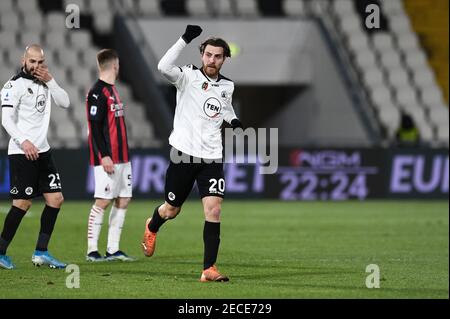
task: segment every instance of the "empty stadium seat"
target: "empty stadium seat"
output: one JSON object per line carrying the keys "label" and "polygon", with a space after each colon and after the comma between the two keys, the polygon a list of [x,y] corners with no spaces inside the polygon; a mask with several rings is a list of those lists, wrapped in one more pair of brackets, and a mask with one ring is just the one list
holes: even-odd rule
{"label": "empty stadium seat", "polygon": [[368,50],[369,48],[369,40],[366,33],[362,32],[354,32],[354,34],[350,35],[348,38],[348,45],[352,53],[356,53],[358,51],[364,50]]}
{"label": "empty stadium seat", "polygon": [[58,60],[59,65],[66,67],[70,67],[79,65],[80,63],[80,59],[79,52],[76,50],[69,48],[64,48],[57,50]]}
{"label": "empty stadium seat", "polygon": [[161,10],[159,0],[139,0],[138,5],[139,10],[140,14],[148,16],[157,16],[161,15]]}
{"label": "empty stadium seat", "polygon": [[63,144],[64,147],[69,148],[77,148],[81,146],[81,139],[78,134],[78,130],[76,126],[73,122],[69,120],[68,113],[67,118],[62,122],[58,123],[54,122],[56,129],[56,134]]}
{"label": "empty stadium seat", "polygon": [[[125,13],[133,13],[131,14],[139,13],[139,8],[136,1],[132,0],[121,0],[122,7],[125,11]],[[144,1],[146,0],[142,0]]]}
{"label": "empty stadium seat", "polygon": [[24,47],[28,46],[32,44],[41,44],[42,42],[42,38],[40,33],[38,32],[40,31],[26,31],[20,33],[20,46]]}
{"label": "empty stadium seat", "polygon": [[13,76],[17,73],[17,69],[13,67],[4,65],[0,65],[0,87],[4,87],[2,86]]}
{"label": "empty stadium seat", "polygon": [[433,142],[434,138],[433,128],[430,125],[430,124],[425,121],[422,121],[417,123],[417,127],[419,131],[421,141],[429,144],[429,143]]}
{"label": "empty stadium seat", "polygon": [[40,33],[41,27],[45,22],[44,17],[38,12],[26,12],[25,14],[24,12],[23,26],[25,30],[34,31],[39,31]]}
{"label": "empty stadium seat", "polygon": [[304,1],[302,0],[284,0],[282,4],[283,4],[283,11],[287,16],[291,16],[295,17],[298,16],[302,16],[306,13]]}
{"label": "empty stadium seat", "polygon": [[55,49],[66,48],[67,44],[66,38],[66,34],[67,33],[55,30],[50,32],[45,33],[45,48],[48,49]]}
{"label": "empty stadium seat", "polygon": [[70,37],[70,43],[73,48],[82,49],[88,48],[88,47],[92,46],[91,35],[88,31],[84,30],[78,30],[69,33]]}
{"label": "empty stadium seat", "polygon": [[340,21],[340,27],[344,34],[350,37],[354,32],[362,31],[361,30],[362,28],[361,19],[355,14],[345,18]]}
{"label": "empty stadium seat", "polygon": [[0,40],[1,38],[0,44],[0,48],[11,48],[16,46],[17,38],[15,32],[10,30],[5,30],[0,32]]}
{"label": "empty stadium seat", "polygon": [[387,130],[388,131],[388,135],[391,139],[394,135],[395,131],[399,128],[400,122],[400,113],[399,109],[388,107],[390,108],[384,108],[380,110],[378,115],[381,123]]}
{"label": "empty stadium seat", "polygon": [[381,86],[376,87],[370,91],[370,95],[373,102],[377,107],[378,108],[385,106],[393,105],[393,100],[391,91],[384,85],[379,85]]}
{"label": "empty stadium seat", "polygon": [[419,103],[416,92],[412,87],[408,86],[406,86],[402,88],[399,88],[396,92],[395,96],[397,101],[400,106],[404,108],[413,107],[420,104]]}
{"label": "empty stadium seat", "polygon": [[38,4],[36,0],[16,0],[16,6],[19,11],[24,12],[34,12],[38,11]]}
{"label": "empty stadium seat", "polygon": [[71,83],[80,87],[87,89],[91,86],[95,79],[90,70],[87,70],[83,68],[79,68],[75,66],[71,68],[71,73],[70,71],[71,77]]}
{"label": "empty stadium seat", "polygon": [[79,51],[82,63],[84,64],[84,66],[92,68],[94,67],[95,69],[97,66],[96,57],[99,50],[92,47],[88,47]]}
{"label": "empty stadium seat", "polygon": [[21,28],[22,21],[21,17],[17,13],[13,11],[11,12],[6,12],[6,11],[0,13],[0,30],[5,31],[10,31],[15,32]]}
{"label": "empty stadium seat", "polygon": [[198,16],[202,17],[209,16],[209,8],[208,8],[206,0],[186,0],[186,7],[187,11],[190,16]]}
{"label": "empty stadium seat", "polygon": [[422,67],[418,68],[413,69],[413,80],[416,86],[420,88],[423,88],[431,86],[436,85],[436,82],[434,74],[428,67]]}
{"label": "empty stadium seat", "polygon": [[397,37],[397,45],[400,50],[404,52],[407,52],[411,50],[415,50],[420,48],[419,40],[416,34],[412,32],[406,32]]}
{"label": "empty stadium seat", "polygon": [[94,15],[94,27],[97,32],[101,34],[107,34],[111,32],[113,28],[113,14],[108,10],[100,12]]}
{"label": "empty stadium seat", "polygon": [[57,82],[61,85],[62,85],[67,82],[67,73],[65,67],[61,67],[54,65],[50,65],[49,67],[49,71],[53,76]]}
{"label": "empty stadium seat", "polygon": [[442,126],[438,127],[437,132],[437,141],[445,143],[448,147],[449,141],[449,127],[448,125],[446,126]]}
{"label": "empty stadium seat", "polygon": [[363,79],[365,84],[367,88],[376,87],[382,85],[384,82],[384,76],[382,72],[381,72],[379,68],[375,67],[376,68],[372,68],[363,70],[364,74],[363,75]]}
{"label": "empty stadium seat", "polygon": [[16,68],[21,66],[21,62],[24,52],[25,48],[19,47],[11,47],[5,51],[6,53],[5,59],[6,58],[5,64],[11,67]]}
{"label": "empty stadium seat", "polygon": [[434,125],[438,127],[438,126],[447,125],[448,127],[449,121],[449,109],[447,108],[441,107],[443,108],[435,108],[430,110],[429,115],[430,120]]}
{"label": "empty stadium seat", "polygon": [[4,0],[0,1],[0,13],[3,12],[10,12],[14,10],[13,4],[13,0]]}
{"label": "empty stadium seat", "polygon": [[390,15],[395,15],[402,14],[404,11],[402,0],[383,0],[381,1],[382,5],[382,9],[385,14]]}
{"label": "empty stadium seat", "polygon": [[255,17],[259,15],[259,13],[257,5],[256,0],[237,0],[239,1],[235,1],[236,10],[238,15],[241,17]]}
{"label": "empty stadium seat", "polygon": [[419,68],[424,66],[427,67],[428,63],[427,58],[424,52],[420,49],[421,50],[414,50],[405,52],[405,61],[407,66],[411,69]]}
{"label": "empty stadium seat", "polygon": [[423,103],[427,106],[434,105],[439,104],[437,105],[441,105],[445,104],[443,96],[442,91],[437,85],[432,85],[421,90],[421,99]]}
{"label": "empty stadium seat", "polygon": [[92,1],[89,1],[89,8],[88,8],[90,12],[94,13],[94,15],[100,14],[104,12],[108,12],[111,10],[112,2],[111,2],[107,0],[96,0]]}
{"label": "empty stadium seat", "polygon": [[383,33],[379,32],[372,35],[372,42],[375,49],[380,53],[387,50],[393,50],[394,48],[392,36],[388,33]]}
{"label": "empty stadium seat", "polygon": [[405,33],[409,33],[412,32],[411,22],[407,16],[403,14],[390,18],[390,29],[398,36]]}
{"label": "empty stadium seat", "polygon": [[54,31],[57,32],[65,29],[66,27],[66,17],[64,13],[60,12],[51,12],[47,14],[46,19],[46,23],[47,31],[50,32]]}
{"label": "empty stadium seat", "polygon": [[214,1],[210,2],[214,15],[224,17],[228,17],[234,15],[233,12],[232,6],[230,0],[223,0],[219,1]]}
{"label": "empty stadium seat", "polygon": [[387,69],[388,79],[390,85],[397,89],[410,85],[409,75],[408,74],[403,68],[399,67],[397,68],[391,68]]}
{"label": "empty stadium seat", "polygon": [[333,1],[332,4],[332,8],[337,15],[343,17],[341,16],[346,16],[350,13],[355,12],[355,8],[353,2],[350,0],[340,0],[338,1]]}
{"label": "empty stadium seat", "polygon": [[376,68],[376,59],[375,55],[372,50],[368,49],[364,50],[360,50],[356,52],[355,59],[357,65],[361,70],[366,69],[372,68]]}
{"label": "empty stadium seat", "polygon": [[400,54],[395,50],[387,50],[385,51],[380,53],[380,60],[381,64],[386,70],[393,69],[397,69],[402,67],[401,58]]}

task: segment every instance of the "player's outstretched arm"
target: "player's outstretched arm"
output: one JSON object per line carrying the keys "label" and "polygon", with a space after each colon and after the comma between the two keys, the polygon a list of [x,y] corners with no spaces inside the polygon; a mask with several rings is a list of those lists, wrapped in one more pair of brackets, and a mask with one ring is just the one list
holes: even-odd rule
{"label": "player's outstretched arm", "polygon": [[182,75],[182,71],[181,68],[175,65],[175,62],[183,50],[186,46],[190,42],[201,34],[202,30],[199,26],[187,25],[185,32],[180,38],[166,53],[161,59],[158,64],[158,70],[172,83],[177,82]]}

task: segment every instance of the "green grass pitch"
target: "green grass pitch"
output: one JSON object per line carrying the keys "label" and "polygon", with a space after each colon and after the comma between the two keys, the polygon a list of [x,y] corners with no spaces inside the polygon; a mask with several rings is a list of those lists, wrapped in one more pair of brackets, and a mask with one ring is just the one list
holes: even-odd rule
{"label": "green grass pitch", "polygon": [[[231,278],[229,283],[199,283],[202,268],[203,250],[203,212],[199,201],[187,202],[178,218],[165,224],[158,236],[156,254],[150,258],[143,257],[140,246],[145,219],[152,213],[157,201],[137,201],[131,202],[122,235],[121,249],[139,259],[133,263],[109,262],[93,264],[85,261],[87,218],[92,202],[66,202],[60,214],[49,250],[58,258],[68,263],[77,264],[80,270],[80,289],[66,288],[66,278],[69,274],[62,270],[34,267],[30,260],[35,245],[43,203],[36,200],[29,216],[24,219],[8,251],[18,269],[12,271],[0,270],[0,298],[265,298],[449,298],[449,219],[448,202],[442,201],[413,202],[409,201],[329,202],[227,201],[223,203],[221,245],[218,260],[219,269]],[[380,289],[366,289],[366,266],[370,264],[377,264],[380,269]],[[101,252],[105,251],[108,219],[106,214],[99,245]],[[10,203],[4,200],[0,205],[0,224],[2,224]]]}

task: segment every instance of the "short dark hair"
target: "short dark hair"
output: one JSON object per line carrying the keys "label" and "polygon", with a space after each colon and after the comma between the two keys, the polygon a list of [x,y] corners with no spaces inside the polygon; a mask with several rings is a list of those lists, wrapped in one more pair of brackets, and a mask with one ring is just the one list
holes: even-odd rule
{"label": "short dark hair", "polygon": [[104,68],[108,63],[116,59],[118,59],[118,55],[116,51],[112,49],[101,49],[97,54],[97,61],[100,68]]}
{"label": "short dark hair", "polygon": [[229,46],[227,42],[221,38],[211,37],[204,41],[199,48],[202,56],[207,45],[211,45],[217,47],[221,47],[223,48],[223,52],[225,57],[231,57],[231,51]]}

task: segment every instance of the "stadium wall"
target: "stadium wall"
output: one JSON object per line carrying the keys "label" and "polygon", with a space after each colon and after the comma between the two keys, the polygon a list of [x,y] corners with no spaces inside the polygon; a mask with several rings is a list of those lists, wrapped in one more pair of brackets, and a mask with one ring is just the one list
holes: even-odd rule
{"label": "stadium wall", "polygon": [[[314,200],[333,200],[338,201],[347,200],[386,199],[448,199],[449,183],[449,161],[448,150],[426,149],[318,149],[280,148],[279,153],[279,164],[277,172],[272,175],[261,175],[259,170],[261,163],[225,163],[226,198],[245,199]],[[133,184],[134,198],[147,199],[163,199],[165,174],[168,163],[169,150],[153,149],[132,150]],[[88,163],[88,150],[54,150],[54,157],[61,176],[65,199],[91,199],[93,192],[93,175]],[[9,199],[9,170],[6,150],[2,150],[0,158],[0,199]],[[196,187],[190,196],[196,198]]]}

